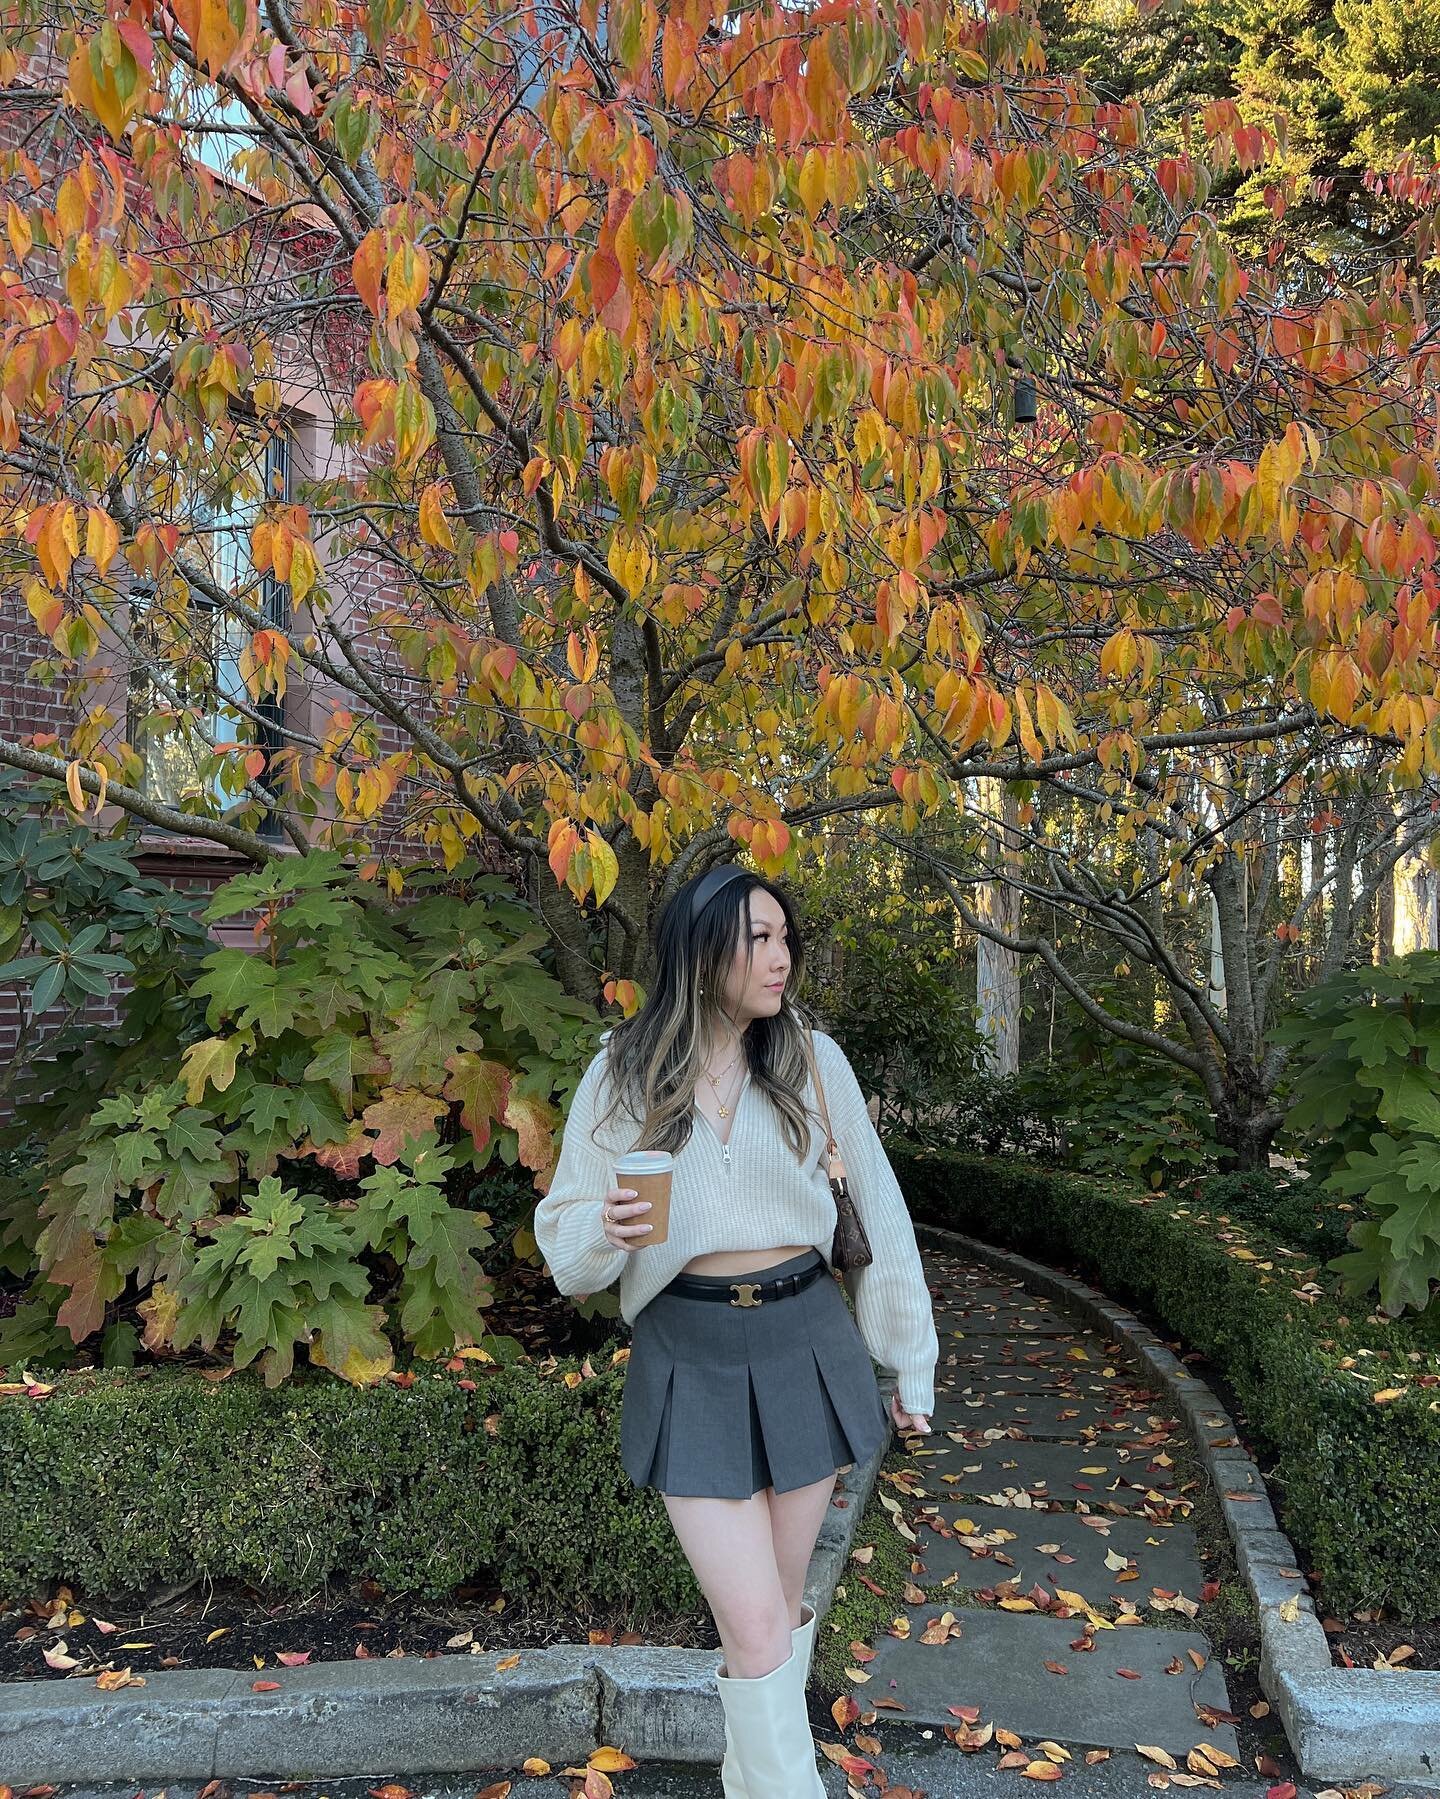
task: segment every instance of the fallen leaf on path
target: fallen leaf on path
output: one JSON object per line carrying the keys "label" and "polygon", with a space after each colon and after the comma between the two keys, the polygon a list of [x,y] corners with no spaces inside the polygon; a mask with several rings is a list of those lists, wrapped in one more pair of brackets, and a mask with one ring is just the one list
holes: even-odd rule
{"label": "fallen leaf on path", "polygon": [[612,1746],[601,1746],[594,1750],[589,1759],[589,1766],[607,1773],[633,1770],[638,1764],[624,1751]]}

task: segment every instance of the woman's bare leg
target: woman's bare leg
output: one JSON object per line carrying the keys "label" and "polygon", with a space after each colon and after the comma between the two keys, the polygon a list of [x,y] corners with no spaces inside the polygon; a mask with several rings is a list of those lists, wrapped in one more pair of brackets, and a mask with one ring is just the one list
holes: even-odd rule
{"label": "woman's bare leg", "polygon": [[773,1488],[764,1489],[770,1515],[774,1556],[786,1604],[788,1626],[792,1629],[801,1624],[801,1607],[804,1587],[816,1541],[832,1497],[837,1475],[833,1472],[821,1480],[801,1488],[777,1494]]}
{"label": "woman's bare leg", "polygon": [[780,1666],[791,1654],[789,1606],[776,1558],[767,1488],[744,1500],[662,1495],[676,1535],[714,1617],[722,1645],[726,1674],[741,1679],[756,1678]]}

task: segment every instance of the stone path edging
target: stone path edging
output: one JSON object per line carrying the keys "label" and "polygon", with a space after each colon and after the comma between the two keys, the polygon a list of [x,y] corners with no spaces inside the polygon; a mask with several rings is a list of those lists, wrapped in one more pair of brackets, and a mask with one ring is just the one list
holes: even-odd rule
{"label": "stone path edging", "polygon": [[[533,1755],[559,1766],[583,1762],[600,1743],[619,1747],[638,1760],[720,1764],[724,1751],[724,1718],[714,1678],[722,1653],[657,1646],[563,1645],[521,1652],[517,1666],[496,1672],[513,1651],[332,1662],[295,1668],[171,1671],[145,1675],[146,1685],[104,1693],[79,1680],[0,1683],[0,1784],[237,1779],[298,1780],[370,1773],[385,1778],[520,1766]],[[804,1599],[822,1620],[829,1609],[891,1438],[872,1455],[837,1478],[836,1495],[849,1503],[827,1510],[807,1572]],[[253,1692],[257,1677],[278,1682],[276,1692]],[[880,1376],[887,1417],[893,1377]]]}
{"label": "stone path edging", "polygon": [[[1366,1779],[1428,1780],[1440,1773],[1440,1673],[1337,1668],[1289,1539],[1280,1529],[1257,1466],[1242,1450],[1235,1425],[1207,1383],[1190,1371],[1138,1317],[1089,1284],[1014,1252],[916,1220],[917,1242],[963,1255],[1016,1279],[1029,1291],[1057,1300],[1109,1335],[1139,1371],[1158,1379],[1185,1414],[1202,1459],[1213,1479],[1239,1566],[1257,1608],[1261,1637],[1260,1684],[1276,1710],[1304,1778],[1318,1783]],[[1293,1621],[1283,1617],[1281,1607],[1299,1602]]]}

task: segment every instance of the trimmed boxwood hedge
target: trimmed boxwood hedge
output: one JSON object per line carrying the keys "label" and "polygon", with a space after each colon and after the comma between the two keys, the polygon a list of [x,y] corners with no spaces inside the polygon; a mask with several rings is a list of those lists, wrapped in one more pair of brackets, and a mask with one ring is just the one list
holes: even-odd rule
{"label": "trimmed boxwood hedge", "polygon": [[[1388,1320],[1361,1300],[1345,1300],[1320,1256],[1281,1243],[1250,1222],[1227,1222],[1191,1203],[1035,1165],[932,1151],[892,1140],[886,1147],[914,1217],[1032,1257],[1090,1282],[1119,1303],[1131,1304],[1173,1337],[1210,1358],[1244,1410],[1287,1530],[1306,1568],[1320,1577],[1325,1605],[1339,1613],[1380,1606],[1414,1624],[1440,1618],[1440,1365],[1430,1320]],[[1302,1270],[1322,1290],[1313,1303],[1297,1298],[1285,1272]],[[1402,1397],[1377,1405],[1375,1392],[1404,1387]]]}
{"label": "trimmed boxwood hedge", "polygon": [[48,1397],[0,1396],[0,1481],[5,1491],[5,1527],[0,1533],[0,1593],[16,1599],[64,1579],[93,1594],[119,1597],[197,1573],[299,1595],[369,1577],[386,1593],[441,1598],[460,1581],[491,1579],[509,1598],[636,1618],[696,1613],[704,1603],[656,1493],[636,1493],[619,1463],[619,1426],[624,1372],[611,1364],[614,1343],[589,1358],[595,1375],[583,1377],[574,1358],[495,1369],[465,1363],[466,1392],[452,1371],[416,1368],[413,1385],[350,1386],[321,1371],[299,1370],[294,1380],[272,1391],[250,1370],[213,1382],[182,1366],[60,1372]]}

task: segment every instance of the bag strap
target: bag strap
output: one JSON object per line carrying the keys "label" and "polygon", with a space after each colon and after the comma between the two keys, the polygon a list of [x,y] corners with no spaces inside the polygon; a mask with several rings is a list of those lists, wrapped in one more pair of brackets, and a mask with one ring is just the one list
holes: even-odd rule
{"label": "bag strap", "polygon": [[826,1135],[827,1151],[832,1160],[838,1158],[839,1154],[832,1129],[826,1100],[818,1066],[818,1060],[814,1051],[812,1035],[807,1028],[805,1035],[805,1043],[811,1071],[824,1124]]}

